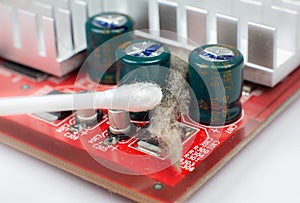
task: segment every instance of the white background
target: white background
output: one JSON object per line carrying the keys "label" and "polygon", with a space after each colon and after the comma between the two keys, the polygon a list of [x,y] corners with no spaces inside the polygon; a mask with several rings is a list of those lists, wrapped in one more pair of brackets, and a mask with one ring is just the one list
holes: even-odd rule
{"label": "white background", "polygon": [[[217,203],[266,203],[270,202],[275,203],[279,202],[300,203],[300,98],[287,109],[256,138],[186,202]],[[4,145],[0,144],[0,203],[10,202],[51,203],[69,203],[130,202],[131,201],[112,193],[44,163],[21,153]]]}

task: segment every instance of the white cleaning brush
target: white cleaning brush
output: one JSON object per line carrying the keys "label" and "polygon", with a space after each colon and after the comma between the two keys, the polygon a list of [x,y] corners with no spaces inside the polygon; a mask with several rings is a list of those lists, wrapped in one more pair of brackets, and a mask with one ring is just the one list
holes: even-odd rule
{"label": "white cleaning brush", "polygon": [[162,97],[162,93],[161,89],[157,84],[149,83],[135,83],[121,86],[117,88],[100,92],[96,92],[72,94],[63,94],[39,96],[13,97],[0,99],[0,116],[29,113],[48,112],[52,112],[72,110],[87,109],[93,108],[122,110],[134,112],[140,112],[150,110],[160,104]]}

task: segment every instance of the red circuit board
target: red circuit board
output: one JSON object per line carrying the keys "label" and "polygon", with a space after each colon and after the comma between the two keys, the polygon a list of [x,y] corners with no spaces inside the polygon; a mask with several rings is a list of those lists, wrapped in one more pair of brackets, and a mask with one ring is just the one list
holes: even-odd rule
{"label": "red circuit board", "polygon": [[[211,127],[198,124],[190,120],[188,116],[182,115],[180,122],[181,127],[185,129],[186,134],[183,141],[184,152],[180,161],[181,172],[175,169],[164,155],[158,157],[140,150],[137,146],[137,139],[134,135],[128,140],[119,143],[115,145],[105,146],[101,143],[107,137],[108,121],[106,114],[97,126],[83,130],[79,133],[70,132],[70,128],[75,122],[72,114],[65,119],[52,122],[48,122],[33,114],[0,117],[0,141],[6,144],[55,166],[100,186],[139,202],[183,202],[212,176],[250,141],[282,110],[299,95],[300,80],[300,69],[296,71],[274,88],[261,87],[257,86],[248,94],[242,96],[243,112],[241,119],[230,125],[219,127]],[[51,77],[41,82],[37,81],[0,66],[0,76],[1,86],[7,87],[0,92],[0,97],[43,95],[55,90],[67,93],[74,93],[74,85],[76,80],[76,88],[87,89],[96,89],[103,90],[112,87],[104,86],[96,86],[87,76],[77,79],[77,72],[62,78]],[[137,125],[136,134],[141,130],[141,125]]]}

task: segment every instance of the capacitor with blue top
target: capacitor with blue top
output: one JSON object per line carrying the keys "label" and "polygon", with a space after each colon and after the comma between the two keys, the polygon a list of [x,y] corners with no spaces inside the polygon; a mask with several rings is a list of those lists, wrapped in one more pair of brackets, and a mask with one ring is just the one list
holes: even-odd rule
{"label": "capacitor with blue top", "polygon": [[[120,84],[145,81],[149,82],[153,82],[158,84],[162,87],[164,87],[166,78],[170,67],[170,52],[169,48],[165,45],[161,43],[154,40],[144,39],[140,40],[134,40],[126,42],[119,47],[116,52],[116,57],[119,63],[118,65],[119,69],[119,78]],[[148,120],[148,111],[143,113],[131,113],[131,119],[135,120],[140,121]]]}
{"label": "capacitor with blue top", "polygon": [[88,59],[88,71],[90,78],[94,81],[98,83],[99,82],[103,84],[116,84],[116,80],[115,53],[116,49],[124,42],[132,39],[132,36],[129,34],[124,35],[124,37],[113,38],[126,33],[133,31],[133,27],[134,23],[132,19],[127,15],[115,12],[106,12],[94,16],[88,19],[86,23],[87,50],[88,55],[93,54]]}
{"label": "capacitor with blue top", "polygon": [[189,64],[188,81],[198,101],[200,116],[200,122],[206,125],[217,126],[233,123],[241,117],[242,109],[240,99],[242,91],[243,71],[243,55],[236,49],[227,45],[211,44],[198,47],[190,53],[189,60]]}
{"label": "capacitor with blue top", "polygon": [[[123,44],[117,49],[116,53],[116,57],[119,63],[119,81],[126,80],[125,82],[128,83],[133,82],[137,80],[144,81],[148,81],[155,80],[154,82],[158,84],[162,87],[164,86],[166,76],[152,67],[159,67],[170,69],[170,52],[169,48],[165,45],[161,43],[154,40],[142,39],[144,40],[135,40],[129,41]],[[141,67],[147,67],[147,69],[143,69],[143,71],[134,71]],[[135,75],[128,77],[131,73]],[[123,77],[127,76],[126,78]]]}

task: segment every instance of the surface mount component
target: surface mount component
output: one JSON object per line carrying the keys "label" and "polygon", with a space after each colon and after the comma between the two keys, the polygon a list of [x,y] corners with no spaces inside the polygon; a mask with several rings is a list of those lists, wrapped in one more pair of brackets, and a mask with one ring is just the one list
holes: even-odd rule
{"label": "surface mount component", "polygon": [[38,70],[33,69],[29,67],[19,64],[9,61],[5,61],[2,65],[8,69],[12,70],[28,77],[38,81],[43,81],[48,78],[49,75],[45,73]]}
{"label": "surface mount component", "polygon": [[[39,117],[40,118],[49,122],[54,122],[58,120],[63,120],[65,119],[72,114],[72,111],[60,111],[58,112],[45,112],[35,113],[34,115]],[[65,93],[55,90],[50,91],[47,95],[60,94],[65,94]]]}
{"label": "surface mount component", "polygon": [[158,147],[158,146],[151,143],[147,142],[143,140],[139,140],[141,141],[138,141],[138,145],[137,148],[141,150],[146,152],[147,153],[153,154],[155,156],[159,157],[162,152],[161,148]]}
{"label": "surface mount component", "polygon": [[127,111],[113,110],[108,110],[108,115],[110,126],[109,128],[110,132],[117,135],[118,134],[126,134],[130,133],[131,129],[131,124],[129,114]]}

